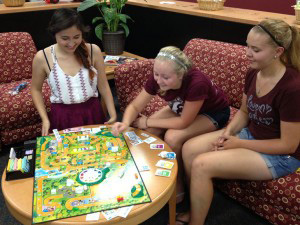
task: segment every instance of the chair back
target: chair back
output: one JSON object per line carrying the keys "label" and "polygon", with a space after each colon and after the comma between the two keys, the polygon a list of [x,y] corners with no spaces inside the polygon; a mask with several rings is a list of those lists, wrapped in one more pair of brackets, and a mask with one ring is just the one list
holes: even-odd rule
{"label": "chair back", "polygon": [[34,43],[32,38],[30,34],[25,32],[8,32],[6,33],[0,33],[0,84],[5,83],[9,83],[13,81],[17,81],[25,79],[30,79],[32,76],[32,62],[35,55],[37,51]]}
{"label": "chair back", "polygon": [[246,47],[240,45],[222,42],[218,41],[195,38],[188,42],[184,49],[185,54],[193,61],[194,65],[211,79],[217,86],[221,87],[229,99],[231,106],[238,108],[241,106],[241,102],[242,98],[245,79],[246,74],[249,68],[249,62],[246,56]]}

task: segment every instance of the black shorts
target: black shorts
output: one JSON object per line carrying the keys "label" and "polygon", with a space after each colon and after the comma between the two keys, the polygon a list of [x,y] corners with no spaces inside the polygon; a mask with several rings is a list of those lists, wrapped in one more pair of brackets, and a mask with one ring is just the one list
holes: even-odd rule
{"label": "black shorts", "polygon": [[213,123],[216,127],[217,129],[221,129],[221,128],[225,127],[230,117],[230,107],[228,106],[221,110],[213,112],[206,112],[201,114],[204,115],[208,117]]}

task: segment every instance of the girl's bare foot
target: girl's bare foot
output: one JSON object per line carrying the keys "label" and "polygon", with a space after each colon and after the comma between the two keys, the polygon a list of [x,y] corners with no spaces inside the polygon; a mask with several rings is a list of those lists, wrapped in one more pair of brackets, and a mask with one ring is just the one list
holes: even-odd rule
{"label": "girl's bare foot", "polygon": [[188,212],[184,212],[186,213],[178,213],[176,217],[176,225],[188,225],[189,223],[190,217],[190,213]]}

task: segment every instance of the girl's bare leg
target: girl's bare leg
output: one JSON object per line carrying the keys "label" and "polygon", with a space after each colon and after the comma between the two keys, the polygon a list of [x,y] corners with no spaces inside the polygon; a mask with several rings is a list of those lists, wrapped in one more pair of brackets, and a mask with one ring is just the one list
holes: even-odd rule
{"label": "girl's bare leg", "polygon": [[234,149],[230,150],[216,151],[201,154],[193,160],[191,170],[191,181],[190,188],[191,202],[190,225],[199,225],[204,224],[205,219],[212,201],[213,193],[213,187],[212,178],[234,179],[257,180],[265,180],[272,179],[272,175],[263,159],[259,153],[245,149]]}
{"label": "girl's bare leg", "polygon": [[184,129],[180,130],[170,129],[166,131],[164,138],[164,140],[171,148],[176,154],[176,157],[178,164],[177,187],[176,185],[177,194],[178,198],[177,197],[177,202],[179,202],[183,200],[184,194],[184,178],[183,180],[184,172],[184,168],[182,158],[182,145],[188,140],[198,135],[202,134],[216,130],[216,127],[208,117],[202,115],[198,115],[193,123],[188,127]]}

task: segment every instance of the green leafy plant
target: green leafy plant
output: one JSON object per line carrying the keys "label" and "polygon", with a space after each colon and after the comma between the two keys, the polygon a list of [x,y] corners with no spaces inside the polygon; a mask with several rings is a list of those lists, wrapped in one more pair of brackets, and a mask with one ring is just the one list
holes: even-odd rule
{"label": "green leafy plant", "polygon": [[101,16],[96,16],[98,17],[93,18],[92,23],[96,25],[95,28],[95,33],[97,37],[101,40],[102,40],[103,35],[103,31],[116,32],[121,29],[123,29],[127,38],[128,34],[129,36],[129,29],[127,25],[127,21],[128,19],[132,20],[128,15],[124,14],[122,14],[122,10],[125,5],[127,1],[128,0],[110,0],[108,3],[107,0],[99,0],[101,1],[93,0],[84,0],[77,9],[77,11],[83,11],[89,8],[93,7],[97,7],[99,11]]}

